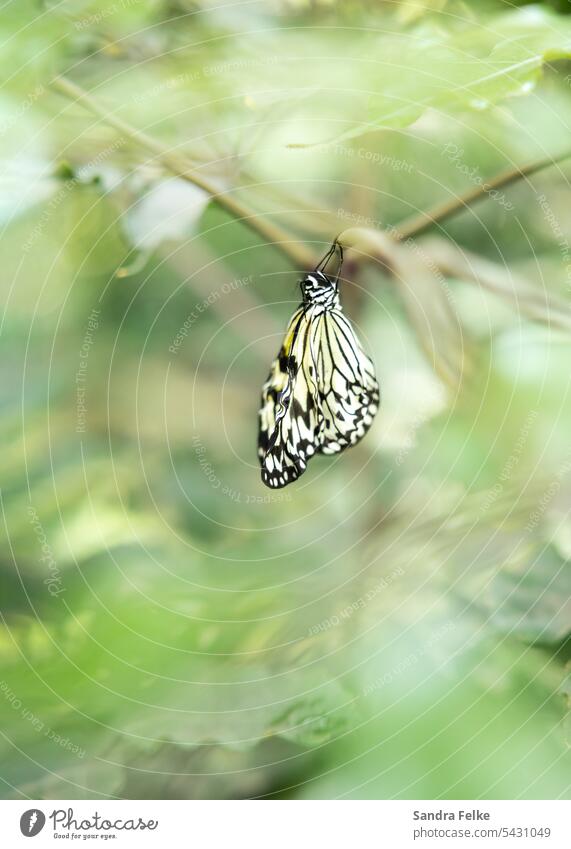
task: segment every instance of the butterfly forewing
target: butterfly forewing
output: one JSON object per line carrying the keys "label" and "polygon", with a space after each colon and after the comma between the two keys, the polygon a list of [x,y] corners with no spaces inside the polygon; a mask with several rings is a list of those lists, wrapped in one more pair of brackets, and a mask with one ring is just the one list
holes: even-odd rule
{"label": "butterfly forewing", "polygon": [[263,388],[258,446],[263,482],[274,489],[285,486],[305,472],[308,460],[314,453],[333,454],[357,443],[369,429],[379,405],[379,390],[372,361],[364,352],[349,322],[342,312],[337,293],[337,282],[317,270],[302,280],[304,300],[291,319],[281,348]]}
{"label": "butterfly forewing", "polygon": [[274,488],[282,487],[294,480],[305,471],[307,459],[318,450],[320,423],[317,400],[317,388],[313,364],[308,360],[310,324],[304,310],[300,308],[291,319],[282,347],[270,370],[270,374],[262,390],[258,447],[262,470],[262,479],[265,484]]}

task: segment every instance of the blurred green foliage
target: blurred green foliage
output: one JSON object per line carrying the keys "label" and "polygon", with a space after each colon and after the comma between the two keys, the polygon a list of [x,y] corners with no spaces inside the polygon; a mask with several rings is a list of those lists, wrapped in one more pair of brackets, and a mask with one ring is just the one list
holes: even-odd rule
{"label": "blurred green foliage", "polygon": [[[565,315],[571,289],[568,162],[515,183],[401,247],[401,279],[349,257],[343,299],[377,365],[383,392],[382,412],[363,444],[336,458],[316,458],[302,480],[278,494],[262,488],[255,453],[258,394],[298,296],[299,272],[274,245],[198,188],[178,178],[129,131],[121,131],[51,84],[62,73],[96,98],[105,112],[187,159],[217,190],[246,204],[253,218],[279,224],[290,243],[304,242],[318,256],[338,232],[357,225],[377,232],[467,191],[505,169],[569,152],[571,25],[556,2],[535,5],[424,0],[396,3],[266,1],[247,4],[124,0],[19,1],[3,7],[0,110],[2,255],[1,542],[0,706],[3,796],[61,798],[569,797],[568,677],[571,584],[569,334],[549,320],[551,302]],[[442,243],[457,245],[476,275],[439,271],[434,257]],[[481,282],[487,270],[500,277],[502,299]],[[443,350],[450,380],[433,366]]]}

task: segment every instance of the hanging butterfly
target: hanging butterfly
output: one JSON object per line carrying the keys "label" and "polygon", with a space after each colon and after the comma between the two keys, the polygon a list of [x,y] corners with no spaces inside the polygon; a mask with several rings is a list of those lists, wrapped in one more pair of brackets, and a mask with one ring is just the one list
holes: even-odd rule
{"label": "hanging butterfly", "polygon": [[[303,300],[289,322],[284,341],[263,388],[259,427],[258,452],[262,469],[262,481],[271,488],[280,488],[294,481],[305,471],[309,458],[315,454],[335,454],[358,442],[370,427],[379,405],[379,389],[372,361],[364,352],[351,325],[343,313],[339,298],[339,277],[343,260],[342,248],[336,241],[313,272],[306,275],[300,283]],[[323,270],[336,251],[340,260],[335,277],[328,276]]]}

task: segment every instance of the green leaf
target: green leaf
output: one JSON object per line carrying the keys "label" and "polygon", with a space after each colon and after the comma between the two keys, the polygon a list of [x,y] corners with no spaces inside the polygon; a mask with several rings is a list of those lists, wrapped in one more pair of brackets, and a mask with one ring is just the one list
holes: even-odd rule
{"label": "green leaf", "polygon": [[483,110],[510,96],[527,94],[533,89],[546,62],[569,57],[571,53],[571,22],[539,7],[532,6],[497,17],[486,24],[481,23],[454,35],[437,33],[430,37],[414,32],[386,36],[379,42],[376,66],[380,72],[376,90],[370,99],[368,121],[350,128],[331,141],[347,140],[377,129],[406,127],[418,119],[428,108],[455,113],[466,109]]}
{"label": "green leaf", "polygon": [[126,225],[134,247],[140,250],[148,252],[154,251],[163,241],[175,241],[190,237],[193,233],[195,224],[203,212],[209,200],[205,192],[188,183],[178,179],[168,179],[153,185],[128,211],[126,217]]}
{"label": "green leaf", "polygon": [[489,612],[492,624],[508,633],[514,633],[528,640],[535,640],[548,643],[561,641],[570,631],[571,593],[571,565],[558,557],[552,548],[541,550],[538,545],[539,551],[534,551],[531,557],[515,561],[513,565],[505,564],[492,579],[484,595],[484,603]]}

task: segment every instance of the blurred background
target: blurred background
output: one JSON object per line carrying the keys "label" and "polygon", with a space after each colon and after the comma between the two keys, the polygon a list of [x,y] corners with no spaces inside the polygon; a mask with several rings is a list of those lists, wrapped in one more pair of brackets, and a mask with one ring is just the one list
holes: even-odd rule
{"label": "blurred background", "polygon": [[[570,307],[571,43],[567,2],[526,4],[476,0],[192,2],[188,0],[20,0],[2,7],[0,100],[1,344],[0,742],[2,794],[9,798],[569,798],[571,576]],[[349,227],[342,300],[377,368],[384,402],[373,427],[360,445],[335,458],[315,458],[300,481],[276,493],[262,486],[255,449],[260,390],[299,296],[299,276]],[[515,179],[496,188],[490,178],[511,170]]]}

